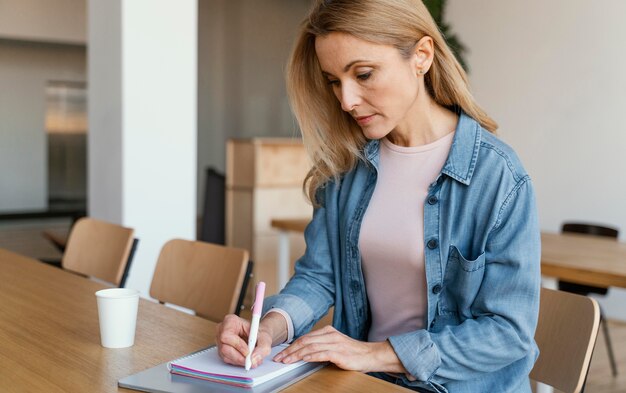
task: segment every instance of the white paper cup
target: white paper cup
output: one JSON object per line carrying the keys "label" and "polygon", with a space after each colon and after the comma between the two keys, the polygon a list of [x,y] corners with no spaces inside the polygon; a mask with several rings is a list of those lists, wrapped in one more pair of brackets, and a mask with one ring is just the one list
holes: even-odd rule
{"label": "white paper cup", "polygon": [[95,293],[97,300],[101,341],[102,346],[108,348],[123,348],[132,346],[134,342],[139,296],[139,291],[133,289],[117,288],[99,290]]}

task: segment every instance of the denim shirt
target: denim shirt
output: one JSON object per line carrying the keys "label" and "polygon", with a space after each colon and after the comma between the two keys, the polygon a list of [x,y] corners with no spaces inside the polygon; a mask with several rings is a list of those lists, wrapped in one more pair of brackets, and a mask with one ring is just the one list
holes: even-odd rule
{"label": "denim shirt", "polygon": [[[424,239],[415,239],[424,242],[427,289],[427,328],[389,337],[389,342],[405,368],[416,381],[401,377],[404,385],[423,391],[460,393],[531,392],[528,376],[538,355],[534,335],[538,316],[540,285],[540,237],[533,190],[530,179],[513,150],[466,115],[461,113],[448,158],[435,182],[430,185],[424,206]],[[296,263],[295,274],[279,294],[265,299],[265,311],[275,307],[286,311],[292,319],[295,337],[303,335],[334,305],[333,327],[356,340],[367,341],[370,315],[358,244],[361,222],[376,184],[380,142],[372,139],[365,147],[366,162],[360,162],[337,182],[330,181],[318,191],[320,207],[315,209],[312,220],[305,230],[306,252]]]}

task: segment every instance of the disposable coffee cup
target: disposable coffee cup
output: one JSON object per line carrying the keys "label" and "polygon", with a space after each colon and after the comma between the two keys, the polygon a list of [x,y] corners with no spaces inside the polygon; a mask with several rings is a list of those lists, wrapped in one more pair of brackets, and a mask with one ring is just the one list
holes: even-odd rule
{"label": "disposable coffee cup", "polygon": [[134,343],[139,296],[139,291],[132,289],[116,288],[97,291],[95,294],[97,298],[101,343],[103,347],[110,348],[123,348],[132,346]]}

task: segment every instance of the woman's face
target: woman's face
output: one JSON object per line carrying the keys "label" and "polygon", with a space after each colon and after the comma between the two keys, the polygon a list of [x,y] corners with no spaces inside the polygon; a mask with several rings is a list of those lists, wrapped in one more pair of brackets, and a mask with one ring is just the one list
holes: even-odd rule
{"label": "woman's face", "polygon": [[349,113],[361,128],[368,139],[379,139],[385,137],[392,131],[403,133],[413,131],[411,126],[415,123],[415,119],[419,114],[418,98],[425,94],[423,76],[419,71],[427,71],[431,56],[417,51],[408,59],[403,58],[398,49],[392,46],[372,43],[360,39],[348,34],[335,32],[316,38],[315,47],[320,66],[343,110]]}

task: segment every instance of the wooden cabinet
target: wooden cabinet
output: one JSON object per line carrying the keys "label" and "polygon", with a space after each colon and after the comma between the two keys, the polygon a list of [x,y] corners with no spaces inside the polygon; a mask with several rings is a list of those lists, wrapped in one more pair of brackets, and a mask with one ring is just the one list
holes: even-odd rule
{"label": "wooden cabinet", "polygon": [[[251,259],[255,262],[253,282],[266,281],[268,295],[277,292],[277,283],[278,231],[271,228],[271,220],[278,218],[311,218],[312,208],[302,191],[302,183],[310,167],[309,161],[303,145],[299,139],[279,138],[256,138],[252,139],[232,139],[227,142],[226,193],[226,243],[230,246],[245,248],[250,251]],[[292,263],[303,254],[305,248],[303,235],[295,233],[290,235],[290,250]],[[254,287],[250,284],[248,293]]]}

